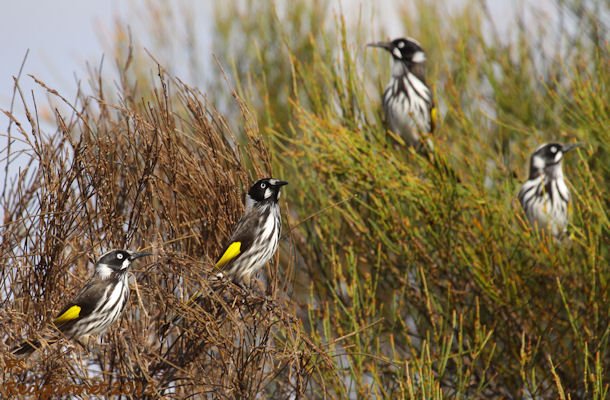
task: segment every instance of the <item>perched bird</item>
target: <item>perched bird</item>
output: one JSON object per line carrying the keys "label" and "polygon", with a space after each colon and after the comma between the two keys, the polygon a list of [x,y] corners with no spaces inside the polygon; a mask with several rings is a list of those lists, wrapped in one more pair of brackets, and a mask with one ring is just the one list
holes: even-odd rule
{"label": "perched bird", "polygon": [[246,196],[245,212],[237,224],[225,247],[215,265],[226,276],[230,277],[234,282],[249,285],[252,277],[259,270],[272,258],[278,247],[281,230],[281,219],[278,201],[280,197],[280,190],[287,182],[271,178],[266,178],[258,181],[252,185]]}
{"label": "perched bird", "polygon": [[[281,187],[289,183],[271,178],[266,178],[257,181],[250,188],[246,196],[244,213],[236,225],[224,249],[214,266],[220,271],[211,282],[211,291],[217,290],[217,285],[226,277],[238,285],[249,286],[252,278],[273,256],[277,250],[281,231],[281,218],[279,204],[280,193]],[[194,304],[198,304],[204,308],[209,297],[210,291],[198,291],[185,303],[187,308]],[[171,325],[177,325],[183,318],[178,314],[160,328],[160,333],[163,337]]]}
{"label": "perched bird", "polygon": [[570,193],[565,181],[562,169],[563,155],[580,144],[571,144],[549,143],[542,145],[535,150],[530,159],[529,179],[522,185],[518,195],[519,200],[531,225],[536,228],[551,234],[554,238],[559,239],[566,233],[568,221],[568,206],[570,199]]}
{"label": "perched bird", "polygon": [[388,42],[371,43],[367,46],[383,48],[388,51],[393,58],[392,77],[383,94],[383,106],[386,119],[391,131],[398,134],[411,146],[422,152],[432,149],[432,144],[429,138],[422,144],[422,136],[430,134],[434,131],[435,126],[436,112],[432,93],[425,80],[425,66],[426,56],[424,51],[418,42],[411,38],[401,38]]}
{"label": "perched bird", "polygon": [[[150,253],[141,253],[124,250],[113,250],[104,254],[95,265],[95,272],[92,277],[71,302],[67,304],[53,321],[53,325],[66,337],[72,339],[77,339],[84,336],[103,333],[108,327],[118,320],[125,307],[129,296],[128,271],[133,261],[141,257],[150,255]],[[33,340],[24,342],[12,350],[13,355],[28,355],[42,346],[39,340]],[[48,343],[52,343],[60,339],[57,332],[44,340]]]}

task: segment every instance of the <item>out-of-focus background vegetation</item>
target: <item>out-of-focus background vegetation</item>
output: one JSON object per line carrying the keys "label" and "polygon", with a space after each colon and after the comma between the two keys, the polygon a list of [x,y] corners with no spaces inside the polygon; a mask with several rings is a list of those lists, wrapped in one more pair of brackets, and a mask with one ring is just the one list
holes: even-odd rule
{"label": "out-of-focus background vegetation", "polygon": [[[279,2],[228,1],[216,6],[212,34],[213,55],[196,53],[195,19],[167,2],[149,2],[139,15],[154,45],[144,50],[125,24],[117,24],[104,67],[92,66],[88,82],[81,85],[76,97],[55,92],[41,81],[38,89],[52,98],[48,121],[57,131],[41,131],[38,109],[25,92],[16,94],[29,113],[14,120],[6,134],[23,143],[29,162],[3,189],[0,256],[2,268],[2,354],[4,390],[34,389],[62,395],[82,387],[153,397],[210,396],[214,397],[397,398],[608,398],[610,382],[610,329],[608,187],[610,183],[608,27],[610,11],[606,2],[570,0],[550,2],[562,18],[551,21],[543,15],[525,19],[517,12],[508,34],[500,33],[484,1],[464,1],[448,10],[441,1],[415,0],[397,8],[406,36],[417,38],[427,52],[427,74],[441,112],[435,139],[436,157],[450,168],[440,170],[396,142],[384,129],[380,108],[381,91],[389,78],[390,56],[364,45],[388,36],[374,16],[350,10],[351,19],[327,0]],[[218,319],[218,313],[184,310],[179,301],[200,287],[241,211],[243,191],[258,177],[269,174],[290,181],[283,197],[284,234],[277,261],[261,277],[267,282],[267,298],[250,293]],[[12,360],[7,351],[13,343],[36,332],[90,274],[85,257],[119,245],[153,249],[156,260],[137,271],[138,289],[121,323],[87,349],[67,344],[43,351],[26,362]],[[526,175],[529,154],[542,142],[583,142],[586,146],[565,158],[564,168],[573,197],[570,240],[560,245],[529,230],[515,196]],[[199,87],[187,86],[172,62],[176,54],[187,55],[191,79],[206,65]],[[180,309],[188,323],[165,336],[160,327]],[[5,148],[2,162],[9,168],[15,155]]]}

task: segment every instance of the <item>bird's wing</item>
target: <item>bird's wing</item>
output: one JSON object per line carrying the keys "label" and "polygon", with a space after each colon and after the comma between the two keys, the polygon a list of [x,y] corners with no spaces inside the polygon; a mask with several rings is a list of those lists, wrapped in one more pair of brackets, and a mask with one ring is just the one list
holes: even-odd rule
{"label": "bird's wing", "polygon": [[430,130],[431,131],[427,133],[433,133],[435,130],[436,126],[437,112],[438,114],[437,109],[434,103],[434,102],[431,103],[430,112],[430,125],[429,123]]}
{"label": "bird's wing", "polygon": [[219,269],[223,268],[240,257],[245,252],[250,248],[254,240],[254,234],[256,231],[256,224],[259,218],[250,218],[246,214],[238,223],[226,247],[225,247],[215,265]]}
{"label": "bird's wing", "polygon": [[93,280],[88,282],[74,299],[73,301],[69,303],[61,310],[53,322],[62,331],[70,325],[88,315],[94,310],[102,294],[108,287],[107,282],[100,280]]}

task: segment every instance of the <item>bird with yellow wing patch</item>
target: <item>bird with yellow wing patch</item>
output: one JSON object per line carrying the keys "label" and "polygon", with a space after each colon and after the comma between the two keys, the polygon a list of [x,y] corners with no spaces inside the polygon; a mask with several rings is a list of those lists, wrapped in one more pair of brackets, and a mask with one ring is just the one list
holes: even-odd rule
{"label": "bird with yellow wing patch", "polygon": [[95,265],[95,272],[93,276],[81,290],[74,299],[65,306],[53,321],[54,326],[58,332],[52,335],[47,335],[40,339],[33,339],[25,341],[11,351],[14,355],[21,356],[30,354],[41,347],[43,343],[52,343],[61,338],[60,332],[64,336],[71,339],[77,339],[81,337],[103,333],[108,327],[118,320],[124,309],[129,296],[129,288],[127,272],[134,260],[151,254],[132,252],[125,250],[113,250],[103,255]]}
{"label": "bird with yellow wing patch", "polygon": [[389,52],[393,59],[391,80],[383,93],[382,102],[387,125],[391,131],[401,136],[407,145],[415,147],[420,152],[425,154],[434,149],[430,136],[434,132],[437,113],[431,89],[426,82],[425,76],[426,54],[420,44],[414,38],[399,38],[392,41],[384,42],[369,43],[367,46],[381,48]]}
{"label": "bird with yellow wing patch", "polygon": [[[279,203],[281,187],[288,183],[271,177],[256,181],[250,188],[246,196],[244,213],[236,225],[227,243],[215,264],[218,274],[210,281],[211,288],[201,290],[191,296],[189,300],[185,302],[186,310],[190,310],[193,304],[197,304],[204,308],[210,294],[210,290],[216,290],[227,279],[243,287],[249,287],[253,276],[269,262],[277,250],[281,232],[281,219]],[[163,337],[171,325],[177,325],[182,319],[181,314],[174,317],[160,329]]]}
{"label": "bird with yellow wing patch", "polygon": [[277,250],[281,231],[281,219],[278,201],[280,197],[280,190],[287,182],[271,178],[266,178],[258,181],[251,186],[246,197],[246,206],[244,214],[240,219],[215,265],[223,275],[228,277],[236,283],[248,286],[253,275],[261,269],[273,256]]}

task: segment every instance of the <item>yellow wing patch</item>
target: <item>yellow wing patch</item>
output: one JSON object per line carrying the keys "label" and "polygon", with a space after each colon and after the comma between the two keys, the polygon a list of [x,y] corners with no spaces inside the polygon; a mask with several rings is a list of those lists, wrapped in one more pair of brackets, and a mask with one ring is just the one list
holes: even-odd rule
{"label": "yellow wing patch", "polygon": [[75,305],[66,310],[64,313],[57,317],[54,321],[54,323],[62,323],[70,321],[75,319],[78,318],[81,310],[81,306]]}
{"label": "yellow wing patch", "polygon": [[434,106],[431,110],[430,114],[431,116],[431,124],[430,124],[432,133],[435,130],[437,118],[437,108],[435,107]]}
{"label": "yellow wing patch", "polygon": [[233,242],[228,247],[220,259],[216,262],[216,268],[222,268],[237,256],[240,254],[241,242]]}

